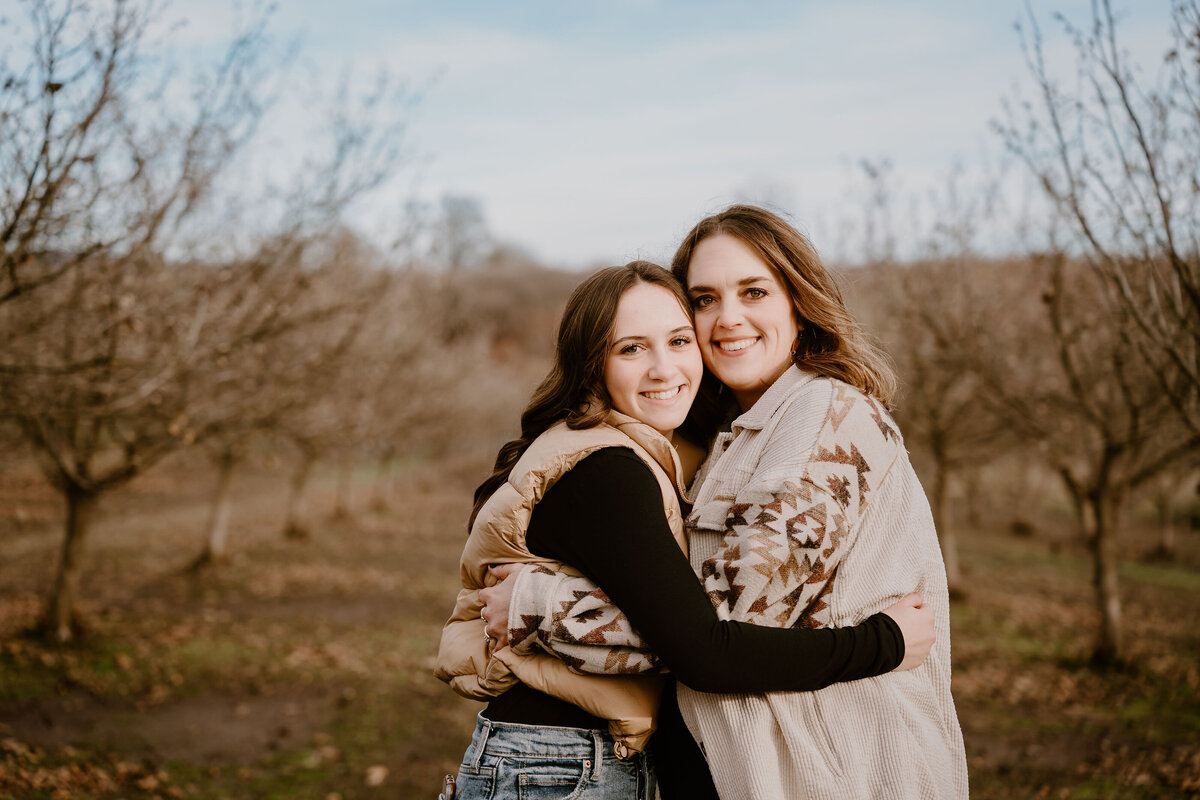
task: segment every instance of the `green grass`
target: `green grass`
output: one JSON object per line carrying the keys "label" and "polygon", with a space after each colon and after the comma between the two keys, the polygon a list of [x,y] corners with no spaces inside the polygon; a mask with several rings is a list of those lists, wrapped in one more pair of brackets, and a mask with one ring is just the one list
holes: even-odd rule
{"label": "green grass", "polygon": [[1050,630],[1006,621],[990,610],[959,603],[951,606],[951,629],[954,638],[970,638],[972,650],[984,650],[989,658],[1008,657],[1030,662],[1069,659],[1074,653],[1074,637],[1070,631]]}
{"label": "green grass", "polygon": [[1179,566],[1161,565],[1136,562],[1122,562],[1118,567],[1118,574],[1122,580],[1131,580],[1150,585],[1190,592],[1200,593],[1200,571]]}
{"label": "green grass", "polygon": [[338,786],[344,776],[337,766],[310,760],[313,750],[295,750],[271,757],[252,768],[207,768],[184,762],[173,762],[168,769],[174,786],[195,786],[195,792],[188,792],[186,796],[202,800],[218,800],[229,797],[246,797],[285,800],[310,797],[321,798]]}
{"label": "green grass", "polygon": [[0,703],[23,703],[55,695],[60,682],[56,672],[46,668],[39,669],[8,654],[0,654]]}

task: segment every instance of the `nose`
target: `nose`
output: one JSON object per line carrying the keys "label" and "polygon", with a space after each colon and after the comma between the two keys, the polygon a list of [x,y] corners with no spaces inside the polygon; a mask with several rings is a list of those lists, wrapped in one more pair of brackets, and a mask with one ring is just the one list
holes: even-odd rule
{"label": "nose", "polygon": [[663,380],[674,376],[675,372],[677,371],[676,366],[669,352],[664,350],[656,349],[652,354],[652,358],[647,375],[652,379],[657,380]]}
{"label": "nose", "polygon": [[735,327],[743,321],[742,309],[740,303],[732,300],[726,300],[719,305],[715,323],[715,327],[719,329],[730,329]]}

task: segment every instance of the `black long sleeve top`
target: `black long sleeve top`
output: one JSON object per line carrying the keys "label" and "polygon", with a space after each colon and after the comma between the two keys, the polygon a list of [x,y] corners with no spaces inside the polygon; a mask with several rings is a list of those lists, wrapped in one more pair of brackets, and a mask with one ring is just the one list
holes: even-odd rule
{"label": "black long sleeve top", "polygon": [[[678,681],[701,692],[804,691],[890,672],[901,662],[904,650],[902,632],[891,618],[879,612],[852,628],[779,629],[719,619],[688,560],[675,541],[663,511],[661,490],[649,467],[628,448],[610,447],[589,455],[561,478],[534,508],[525,540],[531,553],[574,566],[601,587],[626,616]],[[566,702],[520,685],[492,700],[483,715],[495,721],[604,729],[607,723]],[[681,724],[670,724],[654,737],[661,773],[663,756],[690,761],[700,755],[693,741],[669,741],[688,736]],[[664,708],[664,722],[678,717],[677,709]]]}

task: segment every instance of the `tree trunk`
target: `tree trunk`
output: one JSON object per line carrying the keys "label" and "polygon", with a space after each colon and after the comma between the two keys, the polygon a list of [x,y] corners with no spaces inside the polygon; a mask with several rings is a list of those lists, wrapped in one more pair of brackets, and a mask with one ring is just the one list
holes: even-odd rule
{"label": "tree trunk", "polygon": [[219,454],[216,461],[218,469],[217,481],[208,522],[206,545],[204,550],[192,563],[188,569],[195,571],[209,565],[225,561],[228,557],[228,530],[232,507],[232,480],[239,458],[233,448],[225,448]]}
{"label": "tree trunk", "polygon": [[1160,536],[1158,545],[1152,553],[1153,557],[1166,561],[1171,561],[1175,559],[1177,546],[1175,529],[1172,517],[1172,495],[1167,489],[1155,493],[1153,499],[1156,512]]}
{"label": "tree trunk", "polygon": [[966,489],[966,499],[967,521],[971,529],[977,529],[982,526],[984,517],[982,506],[985,496],[982,486],[982,469],[978,466],[971,466],[961,471],[964,477]]}
{"label": "tree trunk", "polygon": [[1096,517],[1092,503],[1083,487],[1067,469],[1060,469],[1060,475],[1066,487],[1076,514],[1078,536],[1090,547],[1094,545],[1096,528]]}
{"label": "tree trunk", "polygon": [[1122,501],[1116,493],[1097,490],[1089,496],[1090,518],[1093,527],[1091,539],[1094,560],[1093,581],[1098,609],[1101,617],[1099,639],[1093,657],[1093,662],[1105,666],[1118,664],[1122,661],[1124,654],[1121,620],[1121,604],[1117,570],[1118,552],[1116,538]]}
{"label": "tree trunk", "polygon": [[65,536],[56,578],[48,603],[43,623],[44,627],[60,642],[67,642],[73,639],[78,630],[76,605],[78,599],[84,546],[99,495],[68,483],[65,495],[67,515],[65,529]]}
{"label": "tree trunk", "polygon": [[338,458],[338,464],[335,497],[335,503],[332,515],[333,519],[347,519],[351,516],[350,509],[350,497],[353,472],[353,457],[349,454],[344,454]]}
{"label": "tree trunk", "polygon": [[941,547],[946,571],[949,590],[952,597],[962,598],[964,594],[955,528],[951,522],[949,510],[949,468],[945,460],[935,455],[935,475],[931,491],[932,497],[932,510],[935,526]]}
{"label": "tree trunk", "polygon": [[304,494],[311,472],[316,460],[315,455],[306,452],[302,456],[301,460],[291,477],[285,517],[284,532],[285,537],[291,539],[305,539],[309,537],[310,531],[302,520]]}
{"label": "tree trunk", "polygon": [[380,511],[385,511],[390,507],[389,498],[392,488],[393,453],[389,450],[380,455],[378,460],[375,479],[373,483],[372,494],[370,505],[373,510]]}

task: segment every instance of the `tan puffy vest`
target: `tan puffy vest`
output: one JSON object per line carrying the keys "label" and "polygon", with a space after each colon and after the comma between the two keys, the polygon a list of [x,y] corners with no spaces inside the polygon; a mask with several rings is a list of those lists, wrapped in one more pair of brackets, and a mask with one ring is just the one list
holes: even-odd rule
{"label": "tan puffy vest", "polygon": [[664,507],[673,535],[686,554],[687,548],[679,502],[680,465],[675,450],[667,439],[647,425],[612,410],[600,426],[573,431],[560,422],[535,439],[515,465],[507,481],[487,500],[474,522],[461,559],[462,586],[453,613],[443,630],[434,674],[464,696],[482,701],[500,694],[519,682],[574,704],[596,716],[608,720],[619,758],[642,750],[655,727],[663,680],[663,675],[602,676],[574,673],[561,661],[543,652],[520,656],[507,647],[492,653],[484,638],[484,625],[477,591],[495,582],[487,573],[488,564],[513,563],[541,563],[574,575],[580,574],[568,566],[532,555],[527,548],[525,538],[533,507],[557,480],[582,459],[601,448],[616,446],[631,448],[651,469],[661,488]]}

